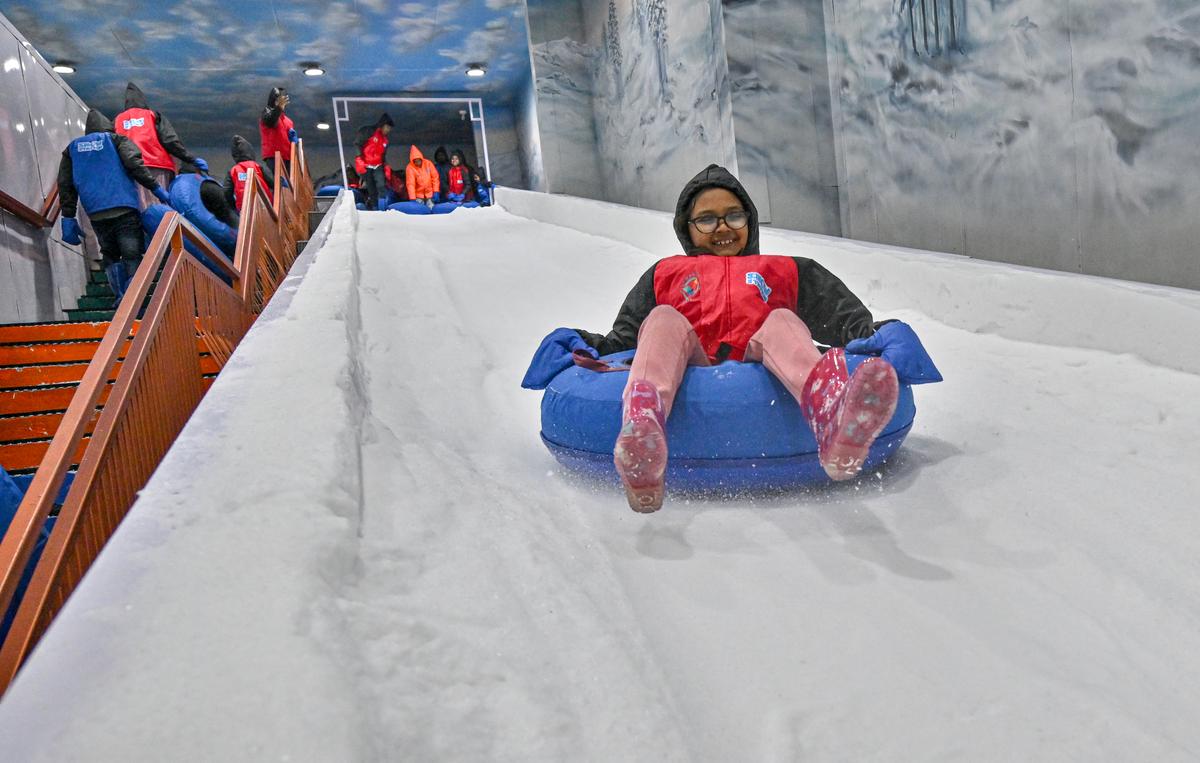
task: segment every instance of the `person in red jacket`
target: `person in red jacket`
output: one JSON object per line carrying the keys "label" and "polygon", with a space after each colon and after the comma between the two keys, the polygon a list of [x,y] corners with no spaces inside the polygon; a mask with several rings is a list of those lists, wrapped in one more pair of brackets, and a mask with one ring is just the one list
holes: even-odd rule
{"label": "person in red jacket", "polygon": [[[900,384],[940,381],[941,377],[909,326],[892,320],[875,325],[868,309],[836,276],[808,258],[759,254],[758,212],[743,186],[726,169],[711,164],[686,185],[677,203],[674,228],[686,254],[661,259],[644,274],[628,295],[608,335],[576,330],[584,343],[601,355],[636,348],[623,398],[622,426],[614,448],[614,463],[625,487],[630,507],[643,513],[661,508],[668,451],[665,424],[687,365],[708,365],[729,359],[763,363],[800,403],[801,411],[816,437],[820,462],[833,480],[849,479],[859,472],[871,444],[893,415]],[[844,355],[847,347],[858,354],[883,353],[862,362],[850,376]],[[822,355],[813,341],[832,347]]]}
{"label": "person in red jacket", "polygon": [[388,137],[394,125],[394,121],[387,113],[383,113],[374,124],[359,129],[358,144],[366,169],[363,182],[363,187],[366,197],[366,210],[382,209],[388,194],[387,188],[386,153],[388,145]]}
{"label": "person in red jacket", "polygon": [[260,120],[261,156],[265,164],[273,169],[275,165],[275,155],[277,151],[281,154],[285,173],[290,177],[290,166],[292,155],[292,145],[299,140],[293,121],[284,112],[290,101],[290,97],[284,87],[274,87],[270,92]]}
{"label": "person in red jacket", "polygon": [[[160,186],[168,188],[177,173],[175,159],[194,166],[204,172],[208,172],[208,166],[204,159],[195,156],[186,149],[172,125],[161,113],[150,109],[145,95],[136,84],[128,81],[125,96],[125,110],[118,114],[114,121],[116,133],[130,139],[141,151],[143,163]],[[139,186],[139,193],[143,209],[157,201],[151,193]]]}
{"label": "person in red jacket", "polygon": [[234,135],[231,144],[231,155],[235,162],[225,180],[224,189],[226,201],[241,214],[246,192],[246,182],[249,176],[249,171],[253,168],[259,189],[264,193],[268,203],[273,204],[274,175],[268,168],[255,161],[251,146],[247,140],[239,135]]}
{"label": "person in red jacket", "polygon": [[434,198],[441,188],[437,170],[433,163],[427,160],[422,152],[413,144],[410,149],[410,161],[406,168],[406,187],[410,201],[419,201],[432,209],[434,203]]}
{"label": "person in red jacket", "polygon": [[463,153],[456,149],[450,156],[450,167],[447,173],[447,186],[445,190],[446,199],[452,202],[461,203],[469,198],[473,186],[470,167],[466,165]]}

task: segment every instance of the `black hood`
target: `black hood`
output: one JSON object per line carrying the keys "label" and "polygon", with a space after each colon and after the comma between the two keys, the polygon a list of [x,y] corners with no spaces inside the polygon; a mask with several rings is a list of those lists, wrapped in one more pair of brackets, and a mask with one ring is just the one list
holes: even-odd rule
{"label": "black hood", "polygon": [[434,163],[437,164],[448,163],[449,159],[449,156],[445,147],[440,145],[435,151],[434,156]]}
{"label": "black hood", "polygon": [[386,125],[390,126],[394,126],[394,121],[387,112],[383,112],[375,124],[375,128],[378,129]]}
{"label": "black hood", "polygon": [[90,109],[87,115],[85,123],[85,132],[89,134],[99,132],[115,132],[115,128],[111,120],[107,118],[104,114],[95,109]]}
{"label": "black hood", "polygon": [[148,103],[144,94],[136,84],[128,81],[125,96],[124,108],[129,109],[134,108],[149,109]]}
{"label": "black hood", "polygon": [[254,156],[251,144],[246,139],[239,135],[235,135],[232,139],[231,148],[231,154],[235,162],[248,161],[254,161]]}
{"label": "black hood", "polygon": [[727,169],[715,164],[711,164],[687,183],[680,194],[676,207],[674,222],[674,228],[678,238],[687,255],[696,255],[704,252],[691,243],[688,220],[694,200],[702,191],[712,188],[723,188],[733,193],[742,203],[749,215],[747,244],[742,252],[743,255],[759,254],[759,217],[756,207],[741,183]]}

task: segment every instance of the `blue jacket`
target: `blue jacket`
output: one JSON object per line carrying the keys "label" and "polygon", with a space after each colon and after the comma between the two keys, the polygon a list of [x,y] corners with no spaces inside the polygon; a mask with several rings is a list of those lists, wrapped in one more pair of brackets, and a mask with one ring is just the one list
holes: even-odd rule
{"label": "blue jacket", "polygon": [[178,176],[172,183],[170,189],[171,206],[199,229],[224,253],[232,258],[236,249],[237,230],[218,219],[204,204],[201,195],[201,187],[203,183],[210,182],[220,188],[219,183],[213,178],[192,173],[185,173]]}
{"label": "blue jacket", "polygon": [[114,143],[112,134],[105,132],[94,132],[71,141],[68,148],[71,161],[73,183],[85,211],[90,214],[121,207],[139,209],[139,196],[134,183],[127,173]]}

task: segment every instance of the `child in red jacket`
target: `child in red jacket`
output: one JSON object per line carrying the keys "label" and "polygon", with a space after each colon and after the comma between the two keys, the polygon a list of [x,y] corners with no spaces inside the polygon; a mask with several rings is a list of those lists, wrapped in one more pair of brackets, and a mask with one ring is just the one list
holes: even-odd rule
{"label": "child in red jacket", "polygon": [[[623,398],[623,422],[614,450],[614,462],[634,511],[647,512],[661,508],[668,449],[665,423],[687,366],[716,364],[728,359],[763,363],[796,398],[816,437],[821,465],[834,481],[858,475],[871,444],[894,414],[899,384],[938,381],[942,379],[910,327],[894,321],[875,324],[868,309],[836,276],[809,258],[759,254],[758,212],[743,186],[725,169],[712,164],[685,185],[677,204],[674,227],[686,254],[661,259],[641,277],[622,305],[612,330],[606,335],[578,331],[583,341],[602,355],[637,347]],[[849,376],[843,347],[859,353],[882,353],[883,357],[868,358]],[[822,355],[813,340],[833,348]]]}

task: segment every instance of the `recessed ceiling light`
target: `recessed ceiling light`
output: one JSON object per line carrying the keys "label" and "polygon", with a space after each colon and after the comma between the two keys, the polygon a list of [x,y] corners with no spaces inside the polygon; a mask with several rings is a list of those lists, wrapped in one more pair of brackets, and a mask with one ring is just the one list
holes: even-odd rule
{"label": "recessed ceiling light", "polygon": [[52,66],[53,71],[60,74],[73,74],[76,70],[75,66],[66,62],[59,62]]}
{"label": "recessed ceiling light", "polygon": [[325,74],[325,69],[316,63],[309,63],[301,65],[303,66],[304,74],[308,76],[321,76]]}
{"label": "recessed ceiling light", "polygon": [[318,122],[315,127],[319,130],[330,130],[330,124],[326,122]]}
{"label": "recessed ceiling light", "polygon": [[474,77],[483,77],[486,73],[486,65],[482,63],[474,63],[468,65],[466,72],[467,76]]}

